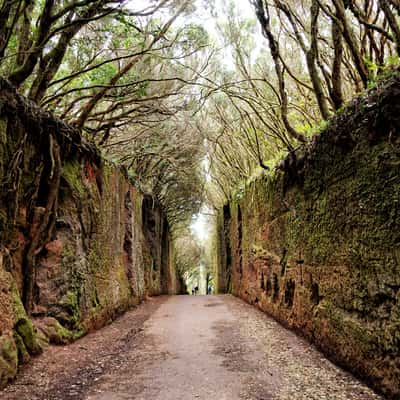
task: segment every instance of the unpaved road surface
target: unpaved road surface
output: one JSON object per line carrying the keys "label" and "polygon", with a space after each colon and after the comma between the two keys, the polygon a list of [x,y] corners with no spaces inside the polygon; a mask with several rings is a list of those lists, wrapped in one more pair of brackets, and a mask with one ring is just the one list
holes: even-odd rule
{"label": "unpaved road surface", "polygon": [[350,375],[332,364],[311,346],[256,309],[231,296],[221,296],[184,296],[162,297],[149,301],[126,314],[112,324],[68,346],[54,347],[22,370],[17,380],[0,393],[1,400],[193,400],[273,400],[342,400],[382,399]]}

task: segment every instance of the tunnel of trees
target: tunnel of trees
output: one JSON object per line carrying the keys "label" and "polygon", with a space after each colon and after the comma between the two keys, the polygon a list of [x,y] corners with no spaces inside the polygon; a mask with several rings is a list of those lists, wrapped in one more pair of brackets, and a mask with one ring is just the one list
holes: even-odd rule
{"label": "tunnel of trees", "polygon": [[[398,0],[252,0],[246,1],[166,0],[0,0],[0,76],[27,100],[27,105],[50,113],[66,123],[79,138],[97,150],[100,156],[123,170],[129,179],[146,196],[143,205],[144,224],[150,233],[156,224],[148,212],[155,202],[160,204],[168,219],[161,231],[171,230],[176,254],[176,267],[183,278],[192,283],[200,280],[199,264],[203,265],[206,287],[215,283],[212,237],[219,235],[215,222],[218,210],[223,209],[225,231],[233,217],[226,205],[233,192],[244,192],[246,182],[270,170],[296,168],[295,151],[325,129],[332,117],[340,115],[356,96],[380,86],[382,82],[398,73],[400,62],[400,4]],[[199,214],[209,222],[208,239],[198,240],[191,224]],[[59,182],[59,148],[52,146],[50,164],[52,180]],[[225,247],[227,280],[232,268],[232,250],[228,242]],[[294,282],[286,288],[286,303],[292,307],[295,287]],[[263,289],[273,292],[278,284],[276,275],[273,282],[262,279]],[[242,211],[239,207],[237,234],[241,249],[242,241]],[[319,304],[319,287],[313,286],[312,302]],[[43,191],[51,191],[52,181],[38,182]],[[35,291],[33,287],[26,292],[25,304],[29,304]],[[16,177],[10,169],[3,182]],[[44,207],[55,207],[49,201]],[[162,267],[154,265],[155,272]],[[16,153],[15,160],[22,156]]]}
{"label": "tunnel of trees", "polygon": [[0,74],[16,86],[21,94],[80,130],[82,136],[99,147],[104,156],[125,168],[142,190],[160,201],[167,213],[170,225],[176,227],[177,237],[191,234],[187,227],[191,217],[206,203],[210,210],[220,208],[232,191],[260,170],[273,168],[282,157],[322,129],[330,116],[342,110],[345,104],[357,94],[393,73],[398,64],[400,47],[399,4],[394,0],[318,0],[274,1],[254,0],[241,7],[232,1],[213,4],[207,2],[162,0],[149,2],[94,0],[2,0],[0,10]]}

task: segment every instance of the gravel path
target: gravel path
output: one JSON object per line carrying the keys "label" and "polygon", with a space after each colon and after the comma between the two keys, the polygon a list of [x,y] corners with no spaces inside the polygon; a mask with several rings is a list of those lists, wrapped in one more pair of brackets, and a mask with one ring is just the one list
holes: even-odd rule
{"label": "gravel path", "polygon": [[309,344],[284,328],[258,310],[231,296],[178,296],[157,298],[129,312],[112,324],[68,346],[52,348],[23,370],[17,380],[0,393],[0,399],[11,400],[185,400],[195,399],[214,400],[293,400],[304,399],[333,400],[350,399],[365,400],[381,398],[350,375],[331,363]]}

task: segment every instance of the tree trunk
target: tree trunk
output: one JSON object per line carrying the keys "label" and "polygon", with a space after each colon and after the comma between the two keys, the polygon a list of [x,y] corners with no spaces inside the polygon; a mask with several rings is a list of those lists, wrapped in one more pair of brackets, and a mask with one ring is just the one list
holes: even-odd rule
{"label": "tree trunk", "polygon": [[384,13],[393,34],[393,38],[396,44],[396,49],[399,56],[400,54],[400,28],[393,13],[387,0],[379,0],[380,7],[381,7]]}
{"label": "tree trunk", "polygon": [[279,45],[274,36],[271,29],[270,23],[269,6],[265,2],[265,10],[263,0],[253,0],[252,3],[255,7],[257,17],[261,25],[264,36],[268,39],[269,46],[272,58],[273,58],[275,70],[278,80],[279,90],[281,105],[281,117],[284,125],[289,135],[293,138],[301,142],[305,142],[305,137],[294,129],[291,125],[288,118],[288,100],[285,85],[284,75],[281,64],[280,59]]}
{"label": "tree trunk", "polygon": [[368,71],[365,64],[363,59],[359,48],[357,39],[354,34],[347,20],[345,13],[345,6],[342,0],[333,0],[334,5],[336,10],[336,16],[340,22],[340,26],[342,30],[342,34],[346,42],[351,54],[356,68],[365,89],[368,83]]}
{"label": "tree trunk", "polygon": [[[30,76],[34,69],[45,44],[45,41],[51,26],[51,14],[55,0],[46,0],[39,22],[37,38],[32,45],[29,38],[28,40],[26,29],[31,29],[30,16],[25,22],[23,31],[21,33],[20,40],[21,46],[18,56],[17,64],[20,65],[7,77],[14,85],[19,86]],[[25,46],[28,44],[29,48]]]}
{"label": "tree trunk", "polygon": [[337,110],[342,106],[344,101],[342,89],[342,74],[341,70],[343,57],[343,39],[341,31],[338,20],[332,18],[332,26],[331,30],[332,34],[332,39],[334,50],[334,56],[332,64],[332,79],[331,77],[332,87],[331,98],[335,108]]}
{"label": "tree trunk", "polygon": [[325,97],[321,80],[317,70],[316,61],[318,57],[318,27],[319,5],[317,0],[313,0],[311,7],[311,45],[309,50],[306,54],[306,59],[310,77],[313,85],[314,91],[321,114],[323,119],[328,119],[330,115],[328,104]]}

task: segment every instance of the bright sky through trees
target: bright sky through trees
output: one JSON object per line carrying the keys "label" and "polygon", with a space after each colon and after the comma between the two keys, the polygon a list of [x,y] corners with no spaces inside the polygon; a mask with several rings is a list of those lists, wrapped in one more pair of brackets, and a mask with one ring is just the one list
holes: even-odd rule
{"label": "bright sky through trees", "polygon": [[196,216],[193,220],[192,224],[191,225],[191,229],[194,234],[199,241],[202,242],[206,241],[208,239],[210,226],[209,227],[209,222],[205,214],[200,213],[196,215]]}

